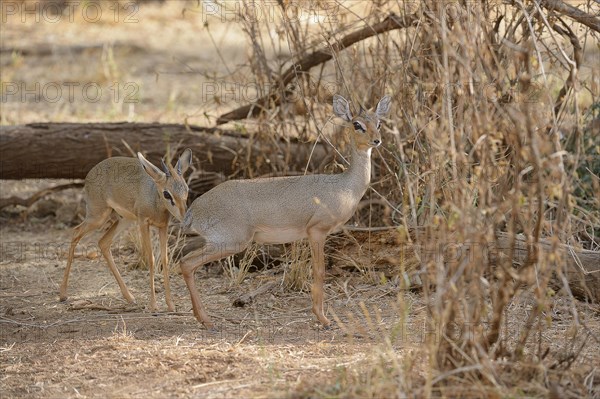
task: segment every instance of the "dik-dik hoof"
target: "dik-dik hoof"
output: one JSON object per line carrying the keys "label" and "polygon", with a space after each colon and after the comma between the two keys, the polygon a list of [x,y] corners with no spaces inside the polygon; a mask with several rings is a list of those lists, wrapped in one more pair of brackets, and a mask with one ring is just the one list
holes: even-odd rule
{"label": "dik-dik hoof", "polygon": [[204,327],[207,331],[213,333],[220,332],[220,328],[218,327],[213,323],[209,321],[203,322],[202,320],[198,319],[198,320]]}
{"label": "dik-dik hoof", "polygon": [[211,327],[206,327],[205,325],[206,330],[211,333],[219,333],[221,330],[222,329],[214,325],[209,326]]}
{"label": "dik-dik hoof", "polygon": [[197,314],[193,315],[195,316],[196,320],[200,323],[209,331],[214,332],[218,331],[218,330],[212,322],[207,318],[203,318],[199,315]]}
{"label": "dik-dik hoof", "polygon": [[333,323],[327,319],[323,320],[325,321],[321,321],[321,326],[323,330],[330,330],[334,327],[334,323]]}

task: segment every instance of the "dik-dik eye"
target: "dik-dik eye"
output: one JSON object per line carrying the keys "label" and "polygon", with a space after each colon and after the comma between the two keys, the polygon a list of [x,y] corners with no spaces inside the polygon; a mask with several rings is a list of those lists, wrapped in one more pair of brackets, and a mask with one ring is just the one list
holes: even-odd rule
{"label": "dik-dik eye", "polygon": [[170,201],[173,206],[174,204],[174,202],[172,197],[170,193],[166,190],[164,192],[163,190],[163,195],[166,200]]}
{"label": "dik-dik eye", "polygon": [[379,120],[377,123],[377,128],[376,126],[377,130],[379,130],[381,126],[381,122]]}
{"label": "dik-dik eye", "polygon": [[361,123],[356,121],[352,123],[354,124],[353,125],[355,130],[365,132],[365,128],[360,124]]}

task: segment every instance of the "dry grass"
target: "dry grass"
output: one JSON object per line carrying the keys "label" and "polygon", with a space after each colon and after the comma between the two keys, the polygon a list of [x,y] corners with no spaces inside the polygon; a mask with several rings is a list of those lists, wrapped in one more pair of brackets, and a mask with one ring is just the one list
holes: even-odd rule
{"label": "dry grass", "polygon": [[260,247],[257,243],[251,243],[237,262],[234,255],[225,258],[222,262],[225,276],[229,281],[232,288],[236,288],[240,286],[243,281],[248,277],[248,273],[253,261],[256,257],[259,251]]}
{"label": "dry grass", "polygon": [[301,291],[308,292],[310,291],[309,287],[312,280],[311,275],[311,249],[307,242],[304,239],[303,241],[292,243],[287,246],[287,250],[284,255],[284,268],[283,285],[288,289],[294,291]]}

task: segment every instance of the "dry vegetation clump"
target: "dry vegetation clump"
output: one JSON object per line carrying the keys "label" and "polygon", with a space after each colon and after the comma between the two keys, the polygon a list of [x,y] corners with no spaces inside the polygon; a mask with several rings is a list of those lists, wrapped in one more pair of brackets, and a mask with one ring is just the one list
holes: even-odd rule
{"label": "dry vegetation clump", "polygon": [[[562,248],[598,250],[599,201],[598,124],[600,105],[598,93],[598,32],[540,2],[425,2],[336,3],[336,17],[290,25],[286,20],[240,19],[249,47],[247,69],[231,76],[242,84],[256,82],[257,97],[269,97],[251,129],[266,153],[281,151],[281,164],[247,165],[244,175],[287,172],[285,148],[278,148],[274,137],[330,141],[344,154],[344,137],[329,117],[331,95],[338,92],[370,107],[383,93],[392,93],[396,111],[384,126],[384,146],[374,158],[374,181],[366,199],[380,207],[361,217],[363,226],[398,226],[398,243],[414,250],[427,308],[427,329],[440,333],[427,342],[428,370],[416,392],[405,374],[406,364],[394,354],[392,338],[385,336],[380,366],[365,374],[344,374],[334,385],[312,390],[307,395],[373,397],[417,393],[429,396],[559,395],[599,395],[598,371],[582,358],[585,350],[592,359],[600,359],[598,337],[580,316],[580,306],[569,285],[568,254]],[[290,59],[301,60],[317,49],[331,52],[333,60],[305,72],[300,68],[291,84],[277,78]],[[355,43],[344,51],[340,44],[348,33],[378,24],[391,14],[400,21],[412,21],[403,28],[393,29]],[[556,341],[547,339],[557,301],[564,303],[570,326]],[[328,172],[342,169],[345,161],[331,148],[333,162],[322,168]],[[583,2],[578,6],[590,16],[598,13],[598,4]],[[513,265],[517,247],[522,244],[525,254],[521,262]],[[282,41],[291,57],[271,57],[282,52]],[[595,294],[589,292],[578,299],[591,300]]]}

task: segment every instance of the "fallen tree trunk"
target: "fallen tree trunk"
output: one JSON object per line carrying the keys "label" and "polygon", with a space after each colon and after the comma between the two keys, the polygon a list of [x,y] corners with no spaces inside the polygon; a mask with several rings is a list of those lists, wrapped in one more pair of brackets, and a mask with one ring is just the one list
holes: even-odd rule
{"label": "fallen tree trunk", "polygon": [[141,123],[37,123],[25,125],[0,127],[0,179],[32,179],[49,178],[82,179],[95,164],[110,156],[132,156],[131,150],[143,152],[151,162],[158,164],[169,148],[172,154],[189,147],[194,153],[196,167],[206,172],[218,172],[230,177],[250,177],[254,174],[278,174],[304,170],[310,157],[309,172],[317,170],[327,155],[324,146],[302,143],[292,140],[271,140],[267,143],[255,141],[250,137],[215,128],[208,128],[175,124]]}
{"label": "fallen tree trunk", "polygon": [[[600,303],[600,252],[578,249],[568,245],[562,244],[558,244],[554,255],[565,262],[564,273],[570,289],[574,296],[581,300],[592,300],[593,302]],[[495,260],[492,256],[492,261],[498,262],[499,257],[510,257],[510,236],[506,233],[499,233],[497,235],[497,242],[490,245],[490,254],[494,254],[498,256]],[[528,252],[528,247],[525,238],[515,237],[515,244],[514,253],[512,261],[513,264],[521,264],[526,260]],[[547,256],[553,252],[553,245],[548,239],[542,239],[538,244],[541,253],[543,253]],[[556,271],[555,271],[551,281],[552,285],[555,289],[561,289],[564,285]]]}
{"label": "fallen tree trunk", "polygon": [[555,11],[563,15],[567,16],[597,32],[600,32],[600,19],[596,18],[593,14],[589,14],[577,8],[562,1],[558,0],[544,0],[540,2],[543,7],[551,11]]}
{"label": "fallen tree trunk", "polygon": [[[410,289],[419,289],[423,283],[423,263],[441,256],[444,260],[444,264],[460,261],[467,256],[482,256],[482,259],[488,258],[492,268],[498,267],[501,261],[511,256],[511,243],[510,234],[503,232],[496,232],[496,241],[486,242],[468,242],[436,240],[427,236],[425,228],[410,228],[410,234],[415,241],[411,244],[399,244],[395,250],[388,250],[387,254],[394,254],[388,258],[391,262],[383,262],[374,265],[378,272],[384,272],[387,278],[391,278],[398,274],[400,262],[404,262],[405,275],[400,276],[408,285]],[[564,281],[559,270],[553,270],[549,285],[557,291],[564,288],[566,283],[573,296],[579,300],[600,303],[600,252],[576,248],[565,244],[558,244],[555,252],[552,242],[548,239],[542,239],[538,244],[540,252],[547,259],[551,253],[563,263]],[[350,228],[346,231],[357,240],[349,246],[362,247],[366,242],[389,243],[395,242],[393,231],[388,227],[370,228],[365,231]],[[510,263],[517,269],[527,258],[528,250],[526,239],[522,237],[515,237],[514,252]],[[345,246],[344,251],[351,254],[357,254]],[[398,264],[392,260],[396,254]],[[418,252],[420,261],[415,257]]]}
{"label": "fallen tree trunk", "polygon": [[[557,291],[565,287],[566,282],[574,297],[580,300],[589,301],[600,303],[600,252],[578,249],[572,246],[560,243],[554,245],[549,238],[541,239],[537,244],[539,252],[539,259],[558,259],[564,267],[562,269],[565,279],[561,277],[560,270],[552,270],[552,276],[550,282],[551,287]],[[493,268],[499,267],[504,260],[511,258],[511,264],[518,269],[527,259],[529,252],[528,244],[525,238],[518,236],[514,237],[514,251],[511,255],[511,238],[509,234],[504,232],[496,232],[496,240],[488,242],[474,242],[446,241],[442,238],[438,243],[427,236],[424,229],[413,231],[416,237],[417,247],[425,261],[441,256],[446,264],[462,261],[464,257],[479,257],[483,260],[488,259]]]}

